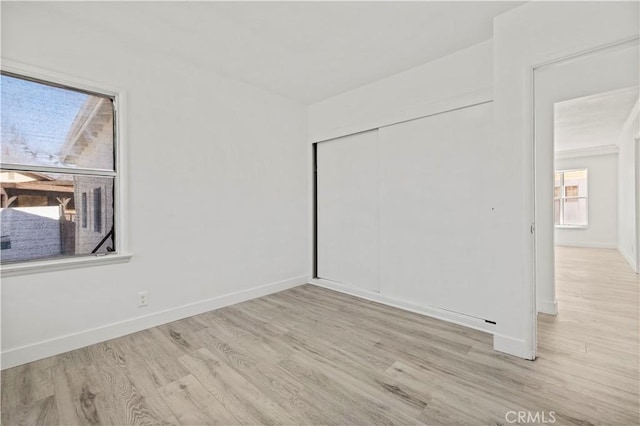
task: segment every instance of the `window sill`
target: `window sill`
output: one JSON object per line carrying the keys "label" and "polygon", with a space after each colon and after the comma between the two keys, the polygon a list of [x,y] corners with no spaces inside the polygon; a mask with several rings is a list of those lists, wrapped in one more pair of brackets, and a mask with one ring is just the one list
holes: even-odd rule
{"label": "window sill", "polygon": [[2,278],[23,275],[88,267],[124,263],[129,262],[132,256],[131,254],[109,254],[111,255],[91,256],[86,256],[74,258],[37,261],[3,265],[0,268]]}
{"label": "window sill", "polygon": [[553,226],[557,229],[580,229],[584,230],[588,228],[588,226],[586,225],[555,225]]}

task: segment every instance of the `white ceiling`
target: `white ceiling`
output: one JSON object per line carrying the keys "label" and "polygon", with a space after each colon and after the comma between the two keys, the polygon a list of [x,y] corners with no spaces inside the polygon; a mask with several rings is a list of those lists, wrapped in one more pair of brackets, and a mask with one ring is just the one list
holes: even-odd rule
{"label": "white ceiling", "polygon": [[597,147],[617,144],[617,140],[622,128],[639,96],[639,89],[635,87],[566,101],[555,104],[554,135],[555,151],[562,151]]}
{"label": "white ceiling", "polygon": [[134,40],[178,58],[191,61],[227,77],[234,78],[308,104],[313,103],[411,68],[491,38],[493,17],[524,3],[522,2],[474,2],[129,2],[53,2],[46,4],[56,13],[61,13],[107,29],[116,37]]}

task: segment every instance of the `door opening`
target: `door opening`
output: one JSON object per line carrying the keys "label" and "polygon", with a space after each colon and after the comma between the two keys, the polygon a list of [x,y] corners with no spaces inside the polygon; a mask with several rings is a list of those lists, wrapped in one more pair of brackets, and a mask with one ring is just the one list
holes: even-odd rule
{"label": "door opening", "polygon": [[[635,40],[542,66],[534,69],[534,100],[535,200],[534,269],[537,313],[554,316],[562,312],[563,304],[576,302],[577,283],[585,282],[590,256],[599,256],[598,250],[611,250],[599,254],[615,256],[618,251],[637,268],[638,224],[638,180],[636,174],[637,144],[627,136],[633,127],[634,110],[637,118],[639,77],[637,71],[639,42]],[[633,252],[626,256],[625,251]]]}

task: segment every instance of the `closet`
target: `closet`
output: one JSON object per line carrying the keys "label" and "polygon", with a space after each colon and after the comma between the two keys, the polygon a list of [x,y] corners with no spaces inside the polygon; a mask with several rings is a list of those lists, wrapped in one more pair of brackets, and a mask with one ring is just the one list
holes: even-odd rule
{"label": "closet", "polygon": [[489,319],[489,284],[493,270],[493,254],[491,238],[495,196],[490,189],[495,175],[495,151],[492,147],[492,106],[488,102],[384,127],[374,130],[318,143],[316,155],[317,167],[317,277],[338,283],[345,287],[378,293],[386,298],[417,306],[437,308],[481,319]]}

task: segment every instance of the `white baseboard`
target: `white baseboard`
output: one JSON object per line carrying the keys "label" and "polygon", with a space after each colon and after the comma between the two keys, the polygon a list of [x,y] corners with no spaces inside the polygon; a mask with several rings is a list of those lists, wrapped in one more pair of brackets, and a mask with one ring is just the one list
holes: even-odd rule
{"label": "white baseboard", "polygon": [[494,350],[530,360],[532,360],[536,357],[523,339],[517,339],[499,334],[494,334]]}
{"label": "white baseboard", "polygon": [[638,266],[635,260],[629,255],[630,254],[623,251],[618,248],[618,250],[629,264],[632,268],[634,272],[638,273],[640,272],[638,268]]}
{"label": "white baseboard", "polygon": [[568,247],[591,248],[618,249],[617,244],[609,243],[588,242],[586,243],[575,243],[571,242],[569,243],[565,242],[563,243],[556,243],[555,246]]}
{"label": "white baseboard", "polygon": [[537,309],[538,313],[542,313],[552,315],[557,315],[558,312],[557,301],[539,301],[538,304]]}
{"label": "white baseboard", "polygon": [[435,307],[416,305],[384,296],[379,293],[366,290],[349,287],[335,282],[323,279],[311,279],[310,283],[317,286],[326,288],[368,300],[397,308],[442,320],[478,330],[491,334],[493,334],[495,325],[478,318]]}
{"label": "white baseboard", "polygon": [[305,275],[261,286],[184,305],[174,308],[142,316],[67,335],[4,351],[1,355],[1,368],[5,369],[66,352],[115,338],[188,317],[242,302],[274,293],[298,286],[308,282],[308,276]]}
{"label": "white baseboard", "polygon": [[386,297],[375,292],[348,287],[332,281],[321,279],[312,279],[309,283],[319,286],[375,302],[420,314],[453,323],[488,333],[494,335],[494,349],[501,352],[527,359],[533,359],[534,355],[529,347],[528,348],[524,340],[512,338],[504,335],[496,334],[494,329],[495,325],[488,323],[481,319],[430,306],[420,306],[397,300]]}

